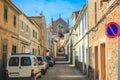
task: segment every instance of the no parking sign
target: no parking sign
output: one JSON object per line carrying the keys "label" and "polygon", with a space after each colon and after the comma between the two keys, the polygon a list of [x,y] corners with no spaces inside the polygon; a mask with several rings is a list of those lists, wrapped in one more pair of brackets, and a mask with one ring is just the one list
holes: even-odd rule
{"label": "no parking sign", "polygon": [[117,23],[113,22],[109,22],[111,23],[108,23],[105,30],[107,31],[105,31],[108,38],[113,38],[117,37],[120,33],[120,27]]}

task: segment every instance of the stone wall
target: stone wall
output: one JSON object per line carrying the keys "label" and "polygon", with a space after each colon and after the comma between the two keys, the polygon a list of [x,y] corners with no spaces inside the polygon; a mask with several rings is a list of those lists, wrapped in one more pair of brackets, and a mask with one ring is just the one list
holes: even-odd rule
{"label": "stone wall", "polygon": [[[120,9],[119,11],[120,5],[116,5],[118,6],[112,10],[101,23],[97,26],[98,28],[98,30],[94,31],[92,31],[89,35],[89,47],[93,48],[92,49],[92,53],[91,51],[92,54],[90,54],[91,63],[90,64],[92,67],[94,71],[94,80],[95,78],[95,74],[96,76],[95,71],[95,46],[98,46],[98,62],[99,66],[98,64],[99,74],[99,79],[102,80],[101,75],[102,75],[101,70],[101,65],[104,65],[102,64],[101,63],[101,52],[100,50],[101,44],[105,43],[105,59],[106,75],[106,79],[104,80],[118,80],[118,37],[113,39],[108,39],[110,38],[106,37],[105,31],[105,27],[107,23],[112,22],[114,22],[119,23],[120,19],[119,20],[120,13]],[[94,9],[95,11],[94,5],[95,5],[94,3],[96,2],[89,0],[88,0],[88,4],[89,20],[89,30],[93,27],[95,26],[95,14]],[[107,3],[103,3],[103,7],[102,8],[98,7],[100,6],[99,0],[98,1],[96,0],[97,6],[97,20],[98,22],[108,9]]]}

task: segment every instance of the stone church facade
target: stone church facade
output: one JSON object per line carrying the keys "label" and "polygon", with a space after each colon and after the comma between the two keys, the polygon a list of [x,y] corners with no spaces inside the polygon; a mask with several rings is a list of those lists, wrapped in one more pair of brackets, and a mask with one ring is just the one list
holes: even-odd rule
{"label": "stone church facade", "polygon": [[65,40],[65,36],[69,31],[69,20],[65,21],[60,17],[59,18],[55,20],[51,19],[51,22],[47,27],[50,31],[52,33],[51,38],[52,44],[51,42],[52,47],[51,47],[53,51],[52,52],[53,54],[52,55],[56,56],[58,51],[63,51],[64,49],[63,50],[63,45]]}

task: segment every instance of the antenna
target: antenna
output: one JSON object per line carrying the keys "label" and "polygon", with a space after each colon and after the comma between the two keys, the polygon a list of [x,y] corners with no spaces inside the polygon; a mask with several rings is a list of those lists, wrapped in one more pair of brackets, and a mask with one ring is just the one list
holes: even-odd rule
{"label": "antenna", "polygon": [[40,15],[43,15],[43,11],[41,11]]}

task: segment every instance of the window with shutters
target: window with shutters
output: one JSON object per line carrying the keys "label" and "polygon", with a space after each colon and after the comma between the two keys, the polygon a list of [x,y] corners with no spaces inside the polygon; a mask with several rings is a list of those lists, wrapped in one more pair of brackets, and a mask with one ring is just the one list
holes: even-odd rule
{"label": "window with shutters", "polygon": [[35,31],[33,29],[33,37],[34,39],[34,35]]}
{"label": "window with shutters", "polygon": [[14,44],[12,47],[12,55],[15,54],[16,54],[16,46]]}
{"label": "window with shutters", "polygon": [[8,7],[6,6],[4,6],[4,19],[7,23],[8,15]]}
{"label": "window with shutters", "polygon": [[32,52],[33,56],[34,55],[34,51],[35,52],[33,47]]}
{"label": "window with shutters", "polygon": [[16,26],[16,16],[14,14],[14,21],[13,22],[15,28]]}

